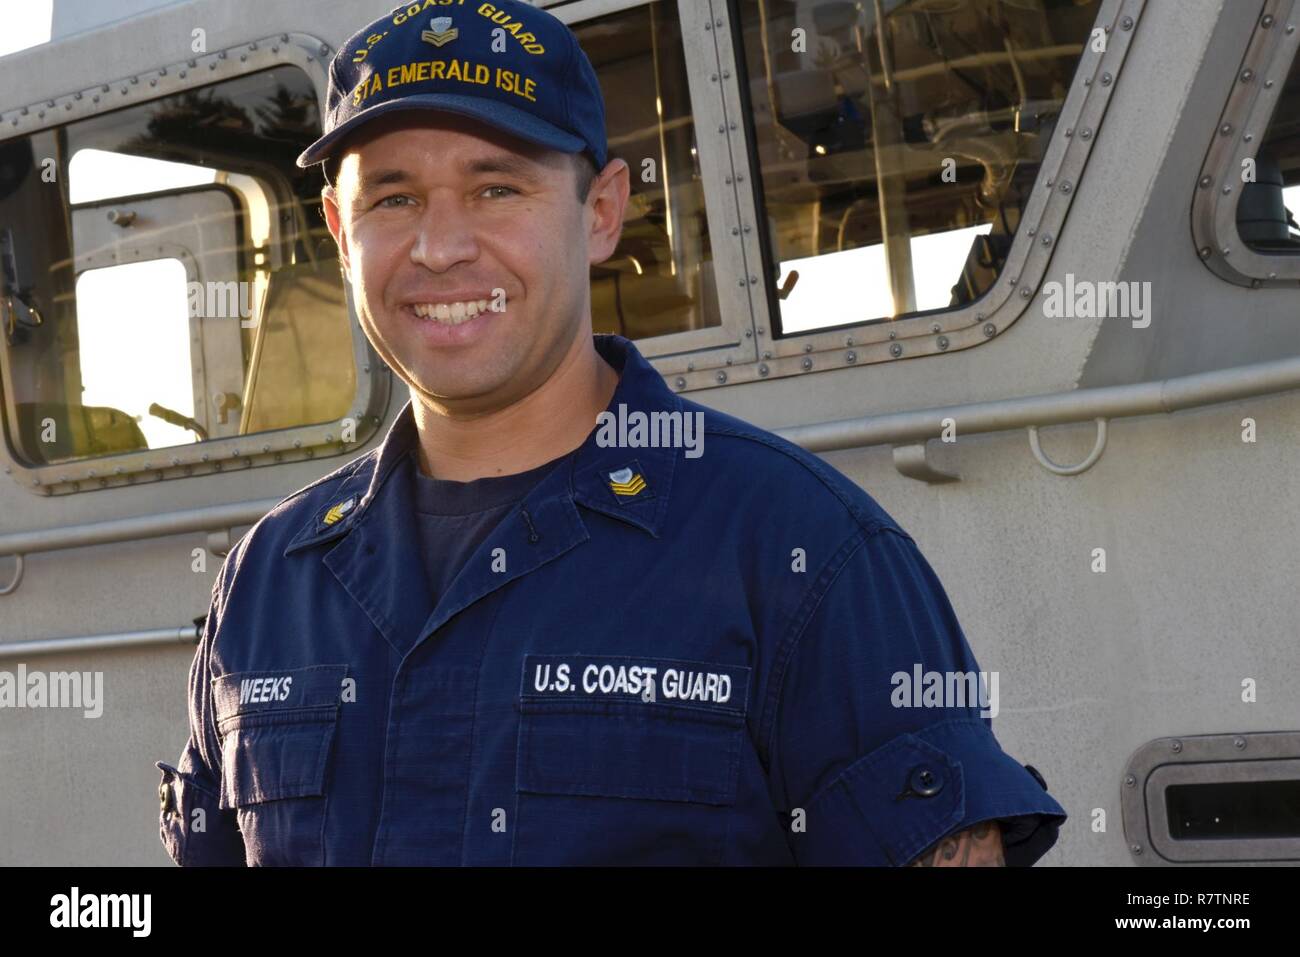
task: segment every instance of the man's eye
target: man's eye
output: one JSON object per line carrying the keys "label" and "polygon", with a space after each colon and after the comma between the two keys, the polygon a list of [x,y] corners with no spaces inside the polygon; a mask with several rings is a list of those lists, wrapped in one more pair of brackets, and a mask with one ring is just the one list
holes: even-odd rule
{"label": "man's eye", "polygon": [[[500,185],[494,185],[485,188],[482,194],[493,194],[493,198],[499,198],[510,195],[516,194],[519,192],[511,187]],[[494,194],[493,191],[501,191]]]}
{"label": "man's eye", "polygon": [[393,200],[405,200],[410,197],[400,194],[395,194],[383,198],[376,203],[375,204],[375,208],[395,208],[393,205],[387,205]]}

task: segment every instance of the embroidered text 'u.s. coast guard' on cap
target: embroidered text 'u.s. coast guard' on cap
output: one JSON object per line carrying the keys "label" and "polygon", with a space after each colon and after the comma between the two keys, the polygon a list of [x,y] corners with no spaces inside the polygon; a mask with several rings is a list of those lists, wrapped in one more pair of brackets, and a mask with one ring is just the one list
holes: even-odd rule
{"label": "embroidered text 'u.s. coast guard' on cap", "polygon": [[554,16],[519,0],[420,0],[400,7],[354,34],[339,50],[330,64],[324,134],[296,160],[300,168],[322,163],[336,152],[345,137],[371,119],[398,110],[433,109],[471,117],[538,145],[565,152],[588,152],[599,171],[607,164],[607,149],[603,98],[594,69],[570,29]]}

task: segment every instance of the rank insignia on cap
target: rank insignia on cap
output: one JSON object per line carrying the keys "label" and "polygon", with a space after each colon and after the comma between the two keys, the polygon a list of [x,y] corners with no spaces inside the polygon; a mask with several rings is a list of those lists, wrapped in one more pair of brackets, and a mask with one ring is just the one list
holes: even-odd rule
{"label": "rank insignia on cap", "polygon": [[451,27],[452,17],[434,17],[430,23],[431,29],[423,31],[421,35],[423,40],[432,44],[438,48],[458,38],[458,28]]}
{"label": "rank insignia on cap", "polygon": [[608,474],[610,488],[617,495],[623,497],[634,497],[646,488],[646,482],[639,473],[634,473],[632,469],[627,467]]}
{"label": "rank insignia on cap", "polygon": [[352,510],[356,503],[356,496],[353,496],[342,502],[336,504],[329,509],[323,520],[324,525],[331,526],[339,521]]}

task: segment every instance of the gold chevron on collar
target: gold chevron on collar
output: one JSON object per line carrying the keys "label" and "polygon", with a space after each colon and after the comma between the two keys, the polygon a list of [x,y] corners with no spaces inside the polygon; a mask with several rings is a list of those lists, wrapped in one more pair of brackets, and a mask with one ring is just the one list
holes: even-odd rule
{"label": "gold chevron on collar", "polygon": [[630,468],[627,467],[608,473],[609,487],[619,497],[634,497],[647,488],[647,484],[640,473],[636,473]]}
{"label": "gold chevron on collar", "polygon": [[356,496],[354,495],[349,498],[332,506],[326,513],[323,519],[324,526],[331,526],[335,524],[339,521],[352,510],[356,503]]}

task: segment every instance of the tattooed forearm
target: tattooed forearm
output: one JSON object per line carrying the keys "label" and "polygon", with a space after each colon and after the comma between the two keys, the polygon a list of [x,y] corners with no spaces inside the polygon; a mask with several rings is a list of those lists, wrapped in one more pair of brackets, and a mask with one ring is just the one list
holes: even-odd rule
{"label": "tattooed forearm", "polygon": [[926,851],[909,866],[919,867],[960,867],[1005,866],[1000,828],[996,821],[987,821],[943,839]]}

